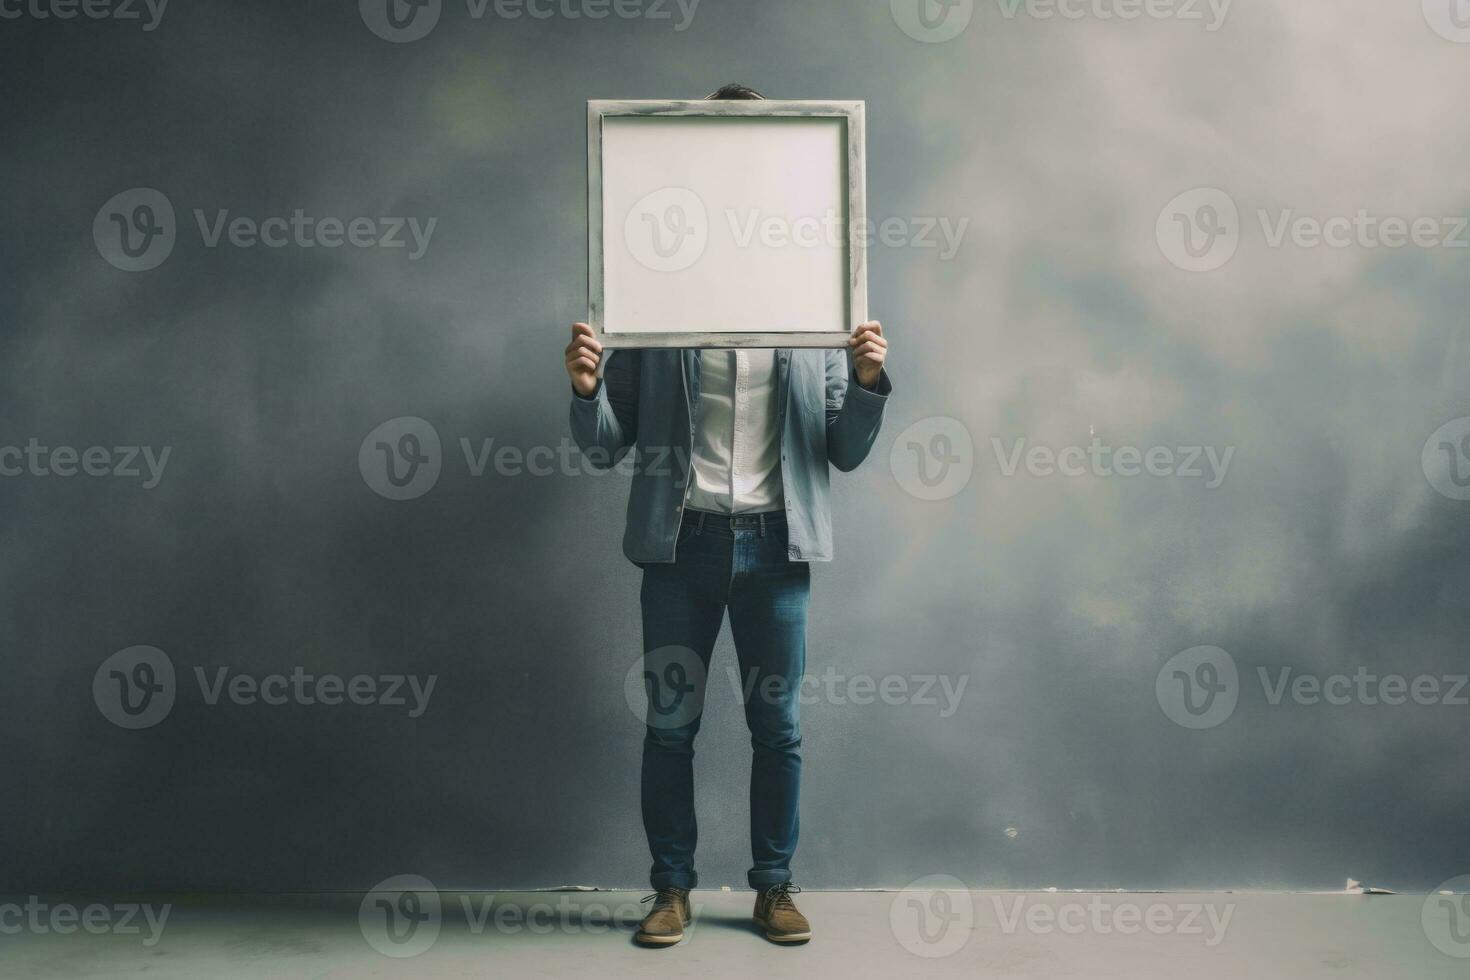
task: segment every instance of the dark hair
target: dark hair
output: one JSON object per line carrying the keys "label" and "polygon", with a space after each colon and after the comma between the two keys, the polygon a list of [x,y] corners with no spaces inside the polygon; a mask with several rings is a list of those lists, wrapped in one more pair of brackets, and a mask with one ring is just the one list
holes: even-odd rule
{"label": "dark hair", "polygon": [[723,86],[711,95],[707,96],[706,100],[765,100],[765,96],[745,85],[733,83]]}

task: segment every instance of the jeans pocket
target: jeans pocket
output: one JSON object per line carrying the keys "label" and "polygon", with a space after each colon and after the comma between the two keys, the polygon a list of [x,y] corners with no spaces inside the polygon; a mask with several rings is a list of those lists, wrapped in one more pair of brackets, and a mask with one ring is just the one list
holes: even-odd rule
{"label": "jeans pocket", "polygon": [[697,522],[686,515],[682,521],[676,536],[676,544],[681,545],[696,533]]}

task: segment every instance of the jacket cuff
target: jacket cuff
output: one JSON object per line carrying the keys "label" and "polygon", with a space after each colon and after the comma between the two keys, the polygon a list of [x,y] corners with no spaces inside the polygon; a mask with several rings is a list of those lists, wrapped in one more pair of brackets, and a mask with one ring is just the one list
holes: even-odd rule
{"label": "jacket cuff", "polygon": [[847,397],[850,401],[855,399],[858,404],[867,404],[880,409],[894,390],[887,371],[883,369],[874,389],[867,389],[858,382],[855,371],[850,373]]}
{"label": "jacket cuff", "polygon": [[593,393],[589,396],[583,396],[572,387],[573,404],[580,402],[589,405],[594,405],[598,403],[604,386],[604,379],[599,379],[596,387]]}

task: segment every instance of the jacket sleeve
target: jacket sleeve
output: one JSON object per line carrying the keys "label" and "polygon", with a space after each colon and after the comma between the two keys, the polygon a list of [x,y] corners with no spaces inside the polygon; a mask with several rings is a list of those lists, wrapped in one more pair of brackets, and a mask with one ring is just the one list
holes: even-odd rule
{"label": "jacket sleeve", "polygon": [[852,373],[851,360],[846,350],[828,350],[826,354],[826,420],[829,463],[845,473],[856,469],[868,456],[881,428],[888,397],[894,389],[885,369],[881,374],[874,390],[863,389]]}
{"label": "jacket sleeve", "polygon": [[638,423],[638,408],[641,368],[641,352],[636,350],[609,352],[603,378],[594,394],[585,398],[573,391],[570,413],[571,436],[595,469],[612,469],[637,441]]}

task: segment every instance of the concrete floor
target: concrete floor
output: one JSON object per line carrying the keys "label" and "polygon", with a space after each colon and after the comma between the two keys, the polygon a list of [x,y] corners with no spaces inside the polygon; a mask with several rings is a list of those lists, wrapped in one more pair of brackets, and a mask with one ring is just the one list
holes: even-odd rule
{"label": "concrete floor", "polygon": [[641,893],[442,894],[436,916],[431,894],[395,907],[420,921],[421,929],[388,939],[385,911],[399,896],[328,895],[231,898],[168,896],[84,901],[74,896],[0,898],[0,977],[209,977],[604,977],[693,976],[889,978],[911,976],[983,978],[1303,978],[1457,978],[1470,977],[1470,936],[1439,925],[1459,909],[1424,896],[1229,894],[1014,893],[946,891],[942,881],[930,891],[804,893],[798,901],[813,922],[815,941],[803,947],[777,948],[749,927],[750,893],[695,892],[696,924],[681,947],[651,952],[631,945],[631,924],[642,914]]}

